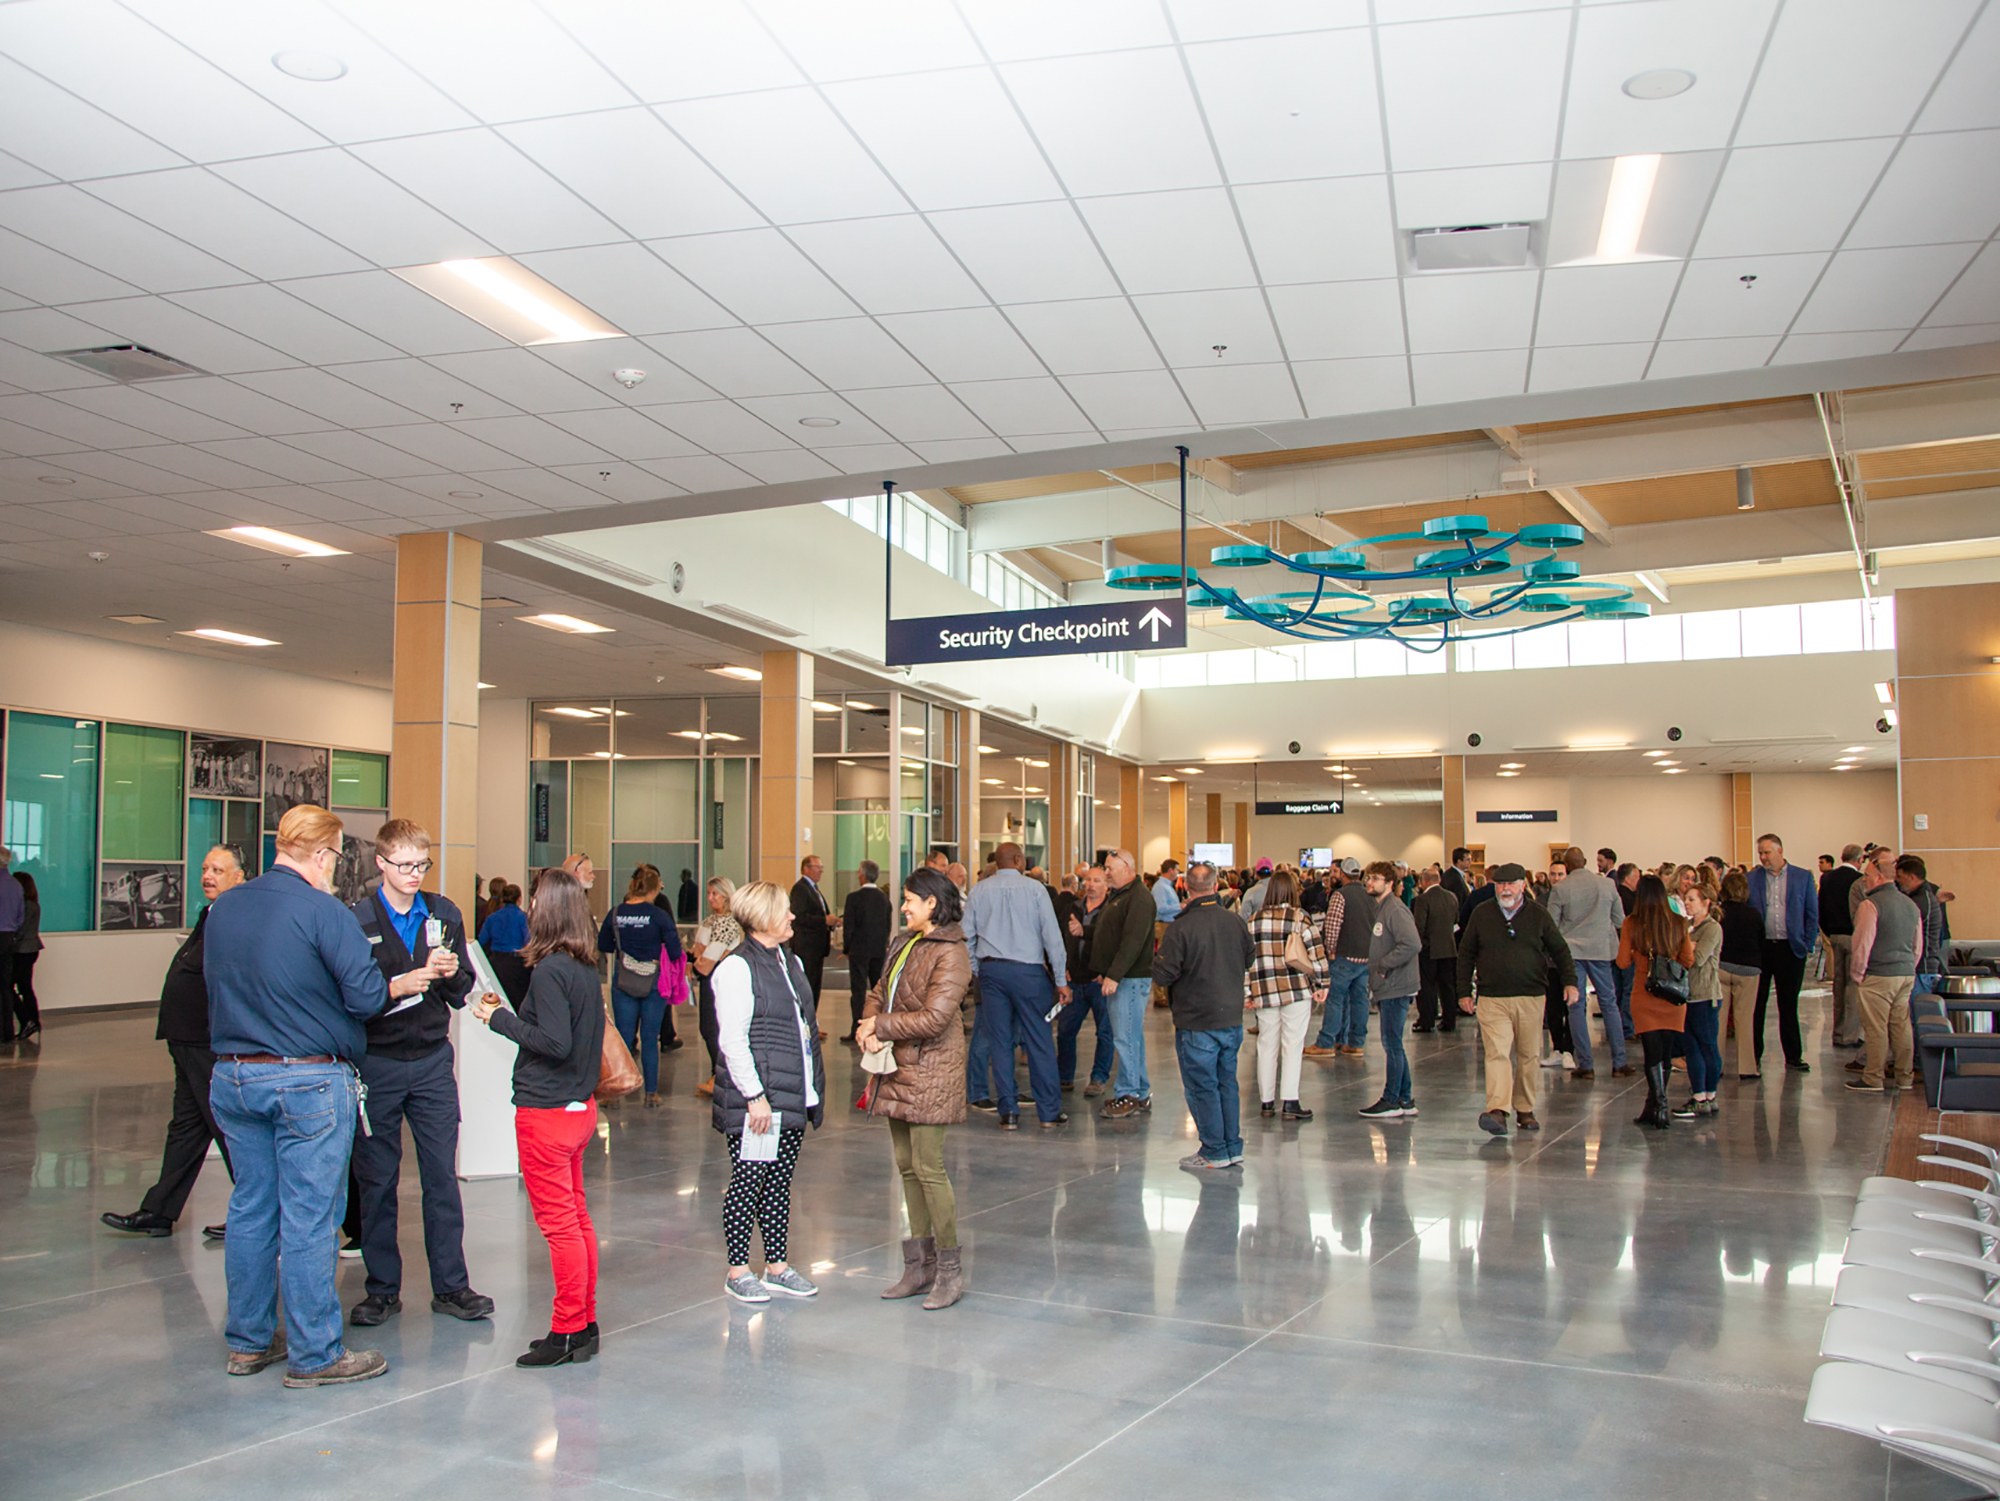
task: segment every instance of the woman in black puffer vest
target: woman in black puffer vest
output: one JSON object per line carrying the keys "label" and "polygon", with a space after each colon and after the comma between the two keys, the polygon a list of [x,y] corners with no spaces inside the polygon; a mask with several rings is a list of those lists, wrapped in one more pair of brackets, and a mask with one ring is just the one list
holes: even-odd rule
{"label": "woman in black puffer vest", "polygon": [[[724,1291],[746,1304],[768,1302],[773,1293],[804,1299],[817,1295],[815,1286],[787,1264],[790,1184],[807,1125],[821,1126],[824,1114],[825,1072],[812,993],[800,963],[784,943],[792,931],[789,896],[773,883],[756,881],[735,891],[731,911],[748,937],[712,971],[720,1055],[712,1099],[714,1127],[726,1136],[733,1167],[724,1202],[725,1237],[730,1263]],[[761,1230],[766,1266],[761,1280],[748,1271],[751,1230]],[[776,1135],[775,1160],[745,1160],[746,1142],[754,1155]]]}

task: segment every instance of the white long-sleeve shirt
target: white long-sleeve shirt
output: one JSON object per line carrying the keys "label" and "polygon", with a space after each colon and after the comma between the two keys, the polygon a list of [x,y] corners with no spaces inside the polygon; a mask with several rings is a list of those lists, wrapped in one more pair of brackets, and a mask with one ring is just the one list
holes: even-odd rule
{"label": "white long-sleeve shirt", "polygon": [[[711,977],[717,1016],[718,1046],[732,1079],[747,1101],[764,1093],[753,1059],[749,1041],[749,1029],[754,1010],[753,978],[748,963],[738,954],[731,955],[718,964]],[[812,1054],[813,1039],[803,1016],[812,1009],[804,1005],[799,1023],[807,1107],[820,1103],[813,1081]],[[788,985],[793,984],[789,963],[782,966]]]}

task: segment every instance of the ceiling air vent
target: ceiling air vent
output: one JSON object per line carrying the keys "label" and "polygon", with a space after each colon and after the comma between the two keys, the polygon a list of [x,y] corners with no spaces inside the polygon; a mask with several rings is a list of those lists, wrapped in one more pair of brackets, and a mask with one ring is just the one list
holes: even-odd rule
{"label": "ceiling air vent", "polygon": [[1528,222],[1419,229],[1411,233],[1410,251],[1412,264],[1419,271],[1438,271],[1522,267],[1528,265],[1532,227]]}
{"label": "ceiling air vent", "polygon": [[51,356],[125,384],[177,376],[208,374],[198,368],[140,345],[126,344],[57,352]]}

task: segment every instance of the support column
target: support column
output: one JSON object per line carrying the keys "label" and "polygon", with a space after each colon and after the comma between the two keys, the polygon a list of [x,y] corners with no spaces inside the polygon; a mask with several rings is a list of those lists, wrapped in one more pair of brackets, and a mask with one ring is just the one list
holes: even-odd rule
{"label": "support column", "polygon": [[[756,842],[756,876],[787,889],[798,879],[799,863],[810,850],[813,804],[812,708],[814,665],[811,655],[790,649],[764,652],[762,662],[759,764],[759,825]],[[890,772],[892,792],[898,785],[898,770],[892,753]]]}
{"label": "support column", "polygon": [[398,536],[395,596],[390,816],[413,819],[429,830],[436,870],[431,884],[470,917],[476,897],[474,865],[477,844],[480,615],[483,544],[452,532],[427,532]]}
{"label": "support column", "polygon": [[1062,741],[1047,742],[1045,756],[1048,762],[1049,833],[1045,867],[1053,885],[1059,887],[1061,876],[1068,872],[1074,861],[1075,806],[1073,770],[1068,746]]}
{"label": "support column", "polygon": [[1253,862],[1253,853],[1250,849],[1250,803],[1237,801],[1233,806],[1234,816],[1234,860],[1238,869],[1249,869]]}
{"label": "support column", "polygon": [[1465,757],[1447,754],[1441,758],[1443,865],[1450,866],[1452,849],[1467,846],[1465,792]]}
{"label": "support column", "polygon": [[1930,880],[1956,896],[1949,909],[1954,944],[2000,938],[2000,895],[1991,879],[2000,853],[2000,664],[2000,586],[1991,583],[1901,590],[1895,594],[1897,651],[1896,705],[1899,722],[1899,842],[1906,851],[1923,857]]}
{"label": "support column", "polygon": [[1143,772],[1139,766],[1122,762],[1119,767],[1120,811],[1118,845],[1131,853],[1136,861],[1142,856],[1142,828]]}
{"label": "support column", "polygon": [[1168,805],[1168,855],[1185,866],[1188,859],[1188,834],[1189,788],[1184,779],[1167,783]]}
{"label": "support column", "polygon": [[1223,841],[1223,802],[1222,795],[1218,793],[1208,793],[1206,797],[1205,837],[1207,842],[1218,843]]}
{"label": "support column", "polygon": [[981,770],[981,716],[977,710],[962,707],[957,713],[958,733],[957,756],[959,772],[958,785],[958,860],[967,867],[969,876],[975,876],[980,868]]}
{"label": "support column", "polygon": [[1756,863],[1754,803],[1754,773],[1731,773],[1732,812],[1732,859],[1734,863],[1750,866]]}

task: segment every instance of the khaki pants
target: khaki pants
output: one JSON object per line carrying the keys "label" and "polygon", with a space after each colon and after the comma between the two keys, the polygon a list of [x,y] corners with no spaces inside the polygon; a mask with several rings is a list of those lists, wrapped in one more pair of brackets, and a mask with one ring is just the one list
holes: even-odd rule
{"label": "khaki pants", "polygon": [[1478,996],[1476,1016],[1486,1053],[1486,1110],[1504,1113],[1510,1108],[1521,1115],[1534,1113],[1546,998],[1540,994],[1531,996]]}
{"label": "khaki pants", "polygon": [[1895,1077],[1907,1080],[1913,1063],[1913,1038],[1910,1008],[1914,977],[1869,976],[1856,983],[1866,1048],[1863,1081],[1871,1086],[1884,1083],[1884,1069],[1893,1048]]}
{"label": "khaki pants", "polygon": [[1742,975],[1720,970],[1719,978],[1723,988],[1722,1006],[1734,1019],[1736,1048],[1738,1060],[1737,1071],[1739,1075],[1753,1075],[1759,1072],[1756,1044],[1756,997],[1760,979],[1758,974]]}
{"label": "khaki pants", "polygon": [[1851,935],[1821,934],[1833,1004],[1833,1039],[1836,1043],[1845,1044],[1860,1040],[1863,1034],[1856,985],[1850,974]]}

